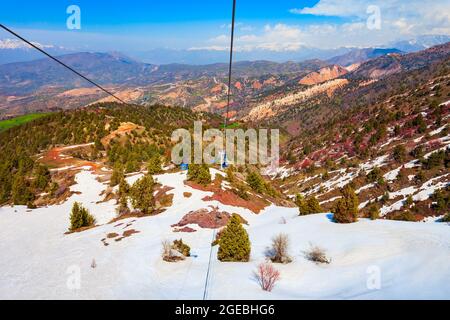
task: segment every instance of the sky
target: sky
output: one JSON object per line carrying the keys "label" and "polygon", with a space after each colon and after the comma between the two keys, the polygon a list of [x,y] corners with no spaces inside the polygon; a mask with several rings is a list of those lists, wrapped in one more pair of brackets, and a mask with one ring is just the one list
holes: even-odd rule
{"label": "sky", "polygon": [[[58,0],[16,1],[0,1],[0,21],[29,39],[45,45],[52,45],[77,50],[102,51],[142,52],[158,49],[221,52],[228,51],[232,0],[151,0],[143,1],[129,0],[125,1],[85,0]],[[343,47],[364,47],[382,45],[401,39],[406,39],[425,34],[437,34],[450,35],[450,0],[425,1],[421,0],[302,0],[237,0],[236,23],[236,51],[248,53],[262,51],[277,53],[284,52],[299,52],[308,48],[329,49]],[[67,27],[68,14],[66,9],[73,4],[80,8],[80,30],[72,30]],[[11,38],[8,34],[0,31],[0,39]]]}

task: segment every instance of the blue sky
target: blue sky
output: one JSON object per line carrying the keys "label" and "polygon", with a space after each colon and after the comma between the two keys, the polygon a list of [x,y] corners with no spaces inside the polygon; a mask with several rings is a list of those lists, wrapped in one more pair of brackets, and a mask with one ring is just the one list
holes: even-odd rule
{"label": "blue sky", "polygon": [[[192,46],[196,46],[224,33],[224,25],[229,24],[231,16],[231,1],[217,0],[179,0],[163,1],[159,0],[141,1],[132,0],[122,1],[111,1],[99,0],[93,1],[81,0],[59,1],[42,0],[33,2],[15,1],[2,1],[0,13],[0,22],[23,31],[28,36],[39,42],[50,42],[66,46],[88,46],[95,49],[98,39],[102,37],[120,49],[121,44],[125,46],[129,43],[135,44],[134,38],[140,38],[154,44],[147,44],[142,41],[142,45],[148,47],[188,48]],[[294,1],[290,0],[272,1],[264,0],[260,1],[238,0],[237,17],[239,26],[237,32],[263,27],[265,25],[277,22],[304,24],[341,20],[334,18],[310,15],[296,15],[289,12],[292,8],[312,6],[319,0]],[[66,7],[75,4],[81,8],[81,24],[81,31],[67,30],[66,25]],[[114,39],[118,39],[119,43],[113,44]],[[123,37],[129,38],[123,43]],[[100,46],[104,45],[102,40]]]}
{"label": "blue sky", "polygon": [[[0,18],[2,22],[29,27],[43,27],[60,29],[64,28],[65,18],[65,11],[68,6],[74,4],[79,6],[83,11],[85,28],[110,27],[122,25],[137,25],[159,23],[213,22],[224,22],[230,20],[231,8],[231,1],[217,0],[180,0],[162,1],[158,0],[142,1],[131,0],[125,1],[86,0],[68,1],[41,0],[36,2],[22,1],[5,1],[1,6]],[[323,20],[322,18],[313,16],[295,17],[288,11],[291,9],[312,6],[319,0],[307,0],[303,1],[293,0],[270,1],[266,0],[255,1],[243,0],[238,0],[238,15],[240,19],[252,21],[272,21],[276,19],[304,20],[306,21]]]}
{"label": "blue sky", "polygon": [[[24,1],[1,1],[0,8],[0,22],[18,31],[31,40],[47,45],[62,46],[76,50],[133,52],[162,48],[190,50],[224,51],[228,50],[229,24],[231,12],[231,0],[177,0],[117,1],[93,0]],[[398,39],[406,39],[423,34],[450,34],[450,0],[425,1],[419,0],[275,0],[237,0],[236,51],[241,52],[266,51],[271,52],[296,52],[308,47],[325,49],[349,46],[367,46],[382,45]],[[66,10],[69,5],[78,5],[81,10],[81,30],[67,30],[66,23],[68,16]],[[370,27],[374,17],[380,21],[376,27]],[[0,40],[12,37],[0,31]]]}

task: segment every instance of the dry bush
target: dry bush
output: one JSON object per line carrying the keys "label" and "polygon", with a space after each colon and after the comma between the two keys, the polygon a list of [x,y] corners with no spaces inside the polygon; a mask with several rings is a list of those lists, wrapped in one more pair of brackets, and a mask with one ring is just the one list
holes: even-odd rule
{"label": "dry bush", "polygon": [[307,259],[316,263],[322,263],[327,264],[331,263],[331,259],[327,257],[326,252],[325,250],[317,246],[314,246],[312,244],[310,250],[305,252],[305,256]]}
{"label": "dry bush", "polygon": [[258,266],[257,272],[256,270],[255,273],[255,277],[262,289],[262,290],[266,291],[271,292],[276,282],[280,279],[280,275],[279,271],[274,268],[271,264],[267,263],[263,263]]}
{"label": "dry bush", "polygon": [[269,251],[269,255],[272,262],[277,263],[288,263],[292,262],[292,260],[289,255],[288,253],[289,245],[289,239],[288,235],[284,234],[280,234],[278,235],[272,239],[272,246],[270,250]]}
{"label": "dry bush", "polygon": [[184,256],[183,256],[178,252],[172,249],[172,244],[167,240],[166,240],[162,242],[162,259],[167,262],[176,262],[182,260],[184,260]]}

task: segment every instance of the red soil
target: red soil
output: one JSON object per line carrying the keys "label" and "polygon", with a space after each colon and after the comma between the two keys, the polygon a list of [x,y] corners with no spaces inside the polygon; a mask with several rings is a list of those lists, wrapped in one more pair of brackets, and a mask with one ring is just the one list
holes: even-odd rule
{"label": "red soil", "polygon": [[[192,211],[184,216],[181,221],[171,227],[184,227],[190,224],[196,224],[202,228],[217,229],[226,226],[231,216],[230,214],[224,211],[220,212],[217,207],[212,207],[212,211],[205,208],[196,211]],[[243,223],[248,224],[246,220],[240,217]]]}
{"label": "red soil", "polygon": [[197,232],[195,229],[191,228],[186,226],[186,227],[181,228],[179,229],[175,229],[174,232],[179,233],[177,232],[192,233]]}
{"label": "red soil", "polygon": [[195,189],[203,191],[212,192],[213,194],[212,196],[208,196],[202,199],[204,201],[217,201],[225,205],[229,205],[248,209],[257,214],[270,204],[266,201],[258,197],[254,197],[250,200],[245,200],[241,198],[233,192],[228,190],[222,190],[219,183],[215,181],[213,184],[207,186],[203,186],[192,182],[188,180],[185,184]]}
{"label": "red soil", "polygon": [[[79,159],[74,158],[70,156],[63,157],[65,149],[64,147],[57,147],[52,149],[51,149],[43,154],[43,157],[39,161],[49,166],[59,168],[71,166],[76,167],[83,167],[87,166],[94,170],[98,170],[100,166],[96,163]],[[84,147],[79,147],[82,148]]]}

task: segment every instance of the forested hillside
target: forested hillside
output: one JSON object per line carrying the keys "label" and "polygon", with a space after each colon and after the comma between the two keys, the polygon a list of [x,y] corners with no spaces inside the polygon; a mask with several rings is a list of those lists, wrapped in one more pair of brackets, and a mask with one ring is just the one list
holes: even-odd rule
{"label": "forested hillside", "polygon": [[[154,153],[165,155],[170,145],[170,137],[173,130],[185,127],[190,128],[195,120],[207,120],[207,123],[219,124],[221,119],[208,114],[194,113],[187,109],[169,107],[158,105],[150,107],[123,105],[115,103],[102,103],[78,110],[54,113],[0,133],[0,204],[11,201],[16,204],[31,204],[37,192],[43,192],[56,187],[51,185],[50,175],[47,167],[39,163],[37,155],[51,147],[92,143],[92,149],[87,156],[93,159],[105,157],[112,167],[118,161],[129,171],[138,170],[144,162],[149,160]],[[125,133],[126,139],[118,139],[121,135],[119,128],[122,123],[133,123],[137,128],[142,126],[142,130],[131,130]],[[105,140],[113,132],[113,136]]]}

